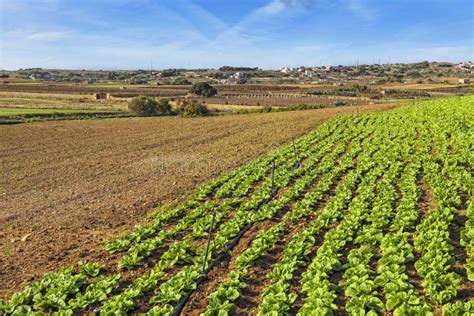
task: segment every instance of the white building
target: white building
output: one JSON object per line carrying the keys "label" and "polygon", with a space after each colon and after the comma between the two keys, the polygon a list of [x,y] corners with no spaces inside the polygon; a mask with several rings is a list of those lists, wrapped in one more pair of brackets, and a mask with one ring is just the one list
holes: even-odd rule
{"label": "white building", "polygon": [[455,67],[457,70],[468,71],[474,69],[474,63],[470,61],[464,61],[466,62],[462,62],[456,65]]}
{"label": "white building", "polygon": [[293,72],[294,70],[293,68],[289,67],[282,67],[281,69],[280,67],[280,72],[287,74]]}

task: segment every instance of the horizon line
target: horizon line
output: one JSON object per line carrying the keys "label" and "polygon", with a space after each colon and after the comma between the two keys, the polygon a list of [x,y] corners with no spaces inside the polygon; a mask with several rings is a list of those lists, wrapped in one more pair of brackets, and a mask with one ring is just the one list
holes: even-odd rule
{"label": "horizon line", "polygon": [[461,60],[456,62],[432,60],[421,60],[416,62],[394,62],[388,61],[384,63],[376,63],[344,64],[344,63],[317,65],[302,65],[296,66],[284,65],[274,68],[262,68],[258,66],[234,66],[226,64],[216,68],[214,67],[199,67],[195,68],[179,67],[173,67],[152,69],[138,68],[96,68],[92,67],[66,68],[45,68],[37,66],[24,68],[10,69],[0,69],[0,71],[7,71],[12,72],[38,69],[45,70],[59,70],[82,71],[145,71],[149,72],[167,70],[171,69],[192,71],[193,70],[218,70],[223,67],[242,68],[256,68],[259,70],[279,70],[286,67],[293,68],[317,68],[330,66],[335,67],[341,66],[346,67],[357,66],[390,65],[408,65],[421,63],[425,62],[434,63],[458,64],[463,63],[473,63],[473,60]]}

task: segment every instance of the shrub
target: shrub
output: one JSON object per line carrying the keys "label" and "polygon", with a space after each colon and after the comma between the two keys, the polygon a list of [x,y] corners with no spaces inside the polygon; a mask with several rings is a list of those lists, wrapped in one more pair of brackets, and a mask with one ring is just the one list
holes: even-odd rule
{"label": "shrub", "polygon": [[194,94],[206,97],[211,97],[217,94],[217,90],[208,83],[206,82],[201,82],[193,85],[191,90]]}
{"label": "shrub", "polygon": [[169,77],[173,77],[179,75],[179,70],[175,69],[166,69],[161,71],[160,76],[164,78]]}
{"label": "shrub", "polygon": [[159,102],[158,102],[153,98],[143,96],[139,96],[132,99],[128,104],[128,108],[130,113],[141,116],[150,116],[159,115],[160,113],[158,106]]}
{"label": "shrub", "polygon": [[339,106],[344,106],[348,104],[346,101],[336,101],[333,103],[335,107]]}
{"label": "shrub", "polygon": [[128,84],[134,85],[143,84],[147,84],[148,82],[147,78],[141,77],[130,77],[132,78],[128,78],[124,81]]}
{"label": "shrub", "polygon": [[171,111],[171,106],[169,102],[169,99],[164,97],[162,97],[158,99],[157,106],[158,115],[163,115],[170,114],[172,110]]}
{"label": "shrub", "polygon": [[213,73],[209,76],[215,79],[225,79],[226,77],[226,75],[224,73],[220,72],[215,72],[217,73]]}
{"label": "shrub", "polygon": [[194,100],[190,102],[185,100],[178,103],[177,112],[183,117],[189,117],[204,116],[208,114],[209,112],[208,108],[203,104],[198,102],[197,100]]}
{"label": "shrub", "polygon": [[187,79],[183,77],[179,77],[177,78],[173,81],[173,84],[178,85],[190,85],[193,83],[191,82]]}

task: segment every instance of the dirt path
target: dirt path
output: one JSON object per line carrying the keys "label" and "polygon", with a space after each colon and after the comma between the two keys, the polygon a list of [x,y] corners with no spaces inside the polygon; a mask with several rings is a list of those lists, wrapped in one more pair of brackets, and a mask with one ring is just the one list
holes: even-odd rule
{"label": "dirt path", "polygon": [[[105,238],[113,238],[143,220],[145,214],[161,203],[175,199],[194,189],[196,185],[234,168],[281,144],[310,131],[330,117],[343,113],[355,113],[355,108],[342,108],[193,119],[166,118],[160,119],[125,119],[86,121],[41,122],[0,127],[0,287],[0,297],[5,297],[13,290],[18,290],[22,282],[39,276],[46,272],[84,259],[107,260],[100,241]],[[359,107],[359,112],[385,110],[396,105],[370,105]]]}

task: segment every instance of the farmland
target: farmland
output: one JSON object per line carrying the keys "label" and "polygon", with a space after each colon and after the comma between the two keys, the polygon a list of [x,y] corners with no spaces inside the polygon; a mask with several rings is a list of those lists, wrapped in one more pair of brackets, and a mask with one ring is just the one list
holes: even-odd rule
{"label": "farmland", "polygon": [[[205,98],[189,95],[190,86],[162,86],[156,87],[148,85],[130,85],[120,86],[116,84],[95,84],[91,85],[34,83],[30,81],[22,82],[16,81],[8,84],[0,84],[0,123],[27,122],[45,120],[122,117],[129,116],[127,104],[132,98],[141,95],[146,95],[152,97],[168,97],[171,101],[172,106],[176,107],[177,102],[184,100],[194,100],[205,103],[211,115],[254,112],[258,112],[264,106],[273,108],[277,110],[294,110],[289,107],[305,105],[309,108],[327,108],[334,107],[335,102],[342,102],[341,105],[367,105],[371,102],[366,98],[348,98],[336,96],[309,96],[305,94],[307,90],[300,87],[277,85],[264,85],[235,87],[228,85],[218,86],[220,97]],[[104,100],[94,100],[94,93],[107,93],[111,98]],[[395,103],[393,102],[379,102],[380,103]]]}
{"label": "farmland", "polygon": [[[334,117],[315,129],[318,111],[337,111],[344,114],[344,108],[269,114],[243,124],[246,131],[254,123],[252,146],[207,147],[196,155],[209,153],[202,165],[213,161],[223,173],[198,173],[197,179],[210,181],[196,181],[175,189],[182,191],[201,183],[193,193],[175,205],[161,207],[138,227],[106,242],[100,255],[80,263],[65,261],[73,265],[39,277],[1,304],[0,311],[6,314],[32,312],[72,314],[98,309],[105,314],[147,313],[151,315],[181,315],[268,314],[326,315],[330,314],[459,315],[474,313],[474,119],[474,97],[457,97],[411,103],[387,112],[363,114],[347,110],[354,115]],[[31,181],[25,177],[18,163],[28,161],[30,170],[37,170],[36,162],[26,160],[31,148],[25,144],[32,135],[6,129],[10,150],[2,153],[8,159],[8,167],[19,172],[5,182],[14,184],[18,200],[23,201],[22,194],[31,190]],[[206,133],[189,130],[190,134],[222,139],[222,135],[211,133],[226,132],[242,138],[249,137],[231,117],[195,120],[200,126],[204,121],[212,127]],[[122,161],[147,151],[136,142],[130,141],[137,147],[121,153]],[[88,182],[97,184],[96,167],[79,160],[76,168],[92,168]],[[62,171],[75,158],[67,150],[62,165],[48,167]],[[49,140],[58,143],[67,125],[56,125],[52,130],[58,132]],[[55,146],[39,165],[48,166],[47,160],[62,153]],[[307,132],[304,136],[270,151],[264,144],[281,144]],[[9,216],[26,219],[37,215],[18,210]],[[297,123],[298,130],[280,135],[274,131],[285,131],[285,125]],[[32,210],[51,198],[47,196],[29,205]],[[94,122],[98,129],[109,130],[107,125],[112,122]],[[81,140],[86,144],[96,136],[92,131]],[[215,159],[215,154],[227,150],[228,158]],[[131,191],[141,182],[126,179]],[[32,123],[30,133],[38,133],[42,126]],[[131,136],[145,132],[134,126],[130,131]],[[190,179],[192,173],[184,173],[172,177]],[[44,150],[52,144],[40,143],[36,150]],[[271,137],[266,134],[265,123],[272,127]],[[112,146],[113,142],[103,139],[101,146]],[[231,156],[246,152],[231,164]],[[25,202],[16,202],[17,207],[25,209]],[[120,217],[120,212],[112,211],[110,217]],[[51,178],[46,181],[68,180],[64,178]],[[97,148],[84,149],[92,154]],[[71,199],[81,201],[80,194]],[[78,189],[70,186],[73,195]],[[282,123],[284,117],[293,119]],[[250,158],[264,152],[257,159]],[[23,152],[24,160],[17,158]],[[142,213],[129,216],[138,218]],[[43,215],[46,223],[50,216]]]}
{"label": "farmland", "polygon": [[[197,185],[235,168],[282,144],[305,134],[335,115],[357,113],[351,106],[330,109],[189,119],[171,118],[125,118],[121,119],[41,122],[0,126],[1,142],[1,171],[0,185],[2,197],[0,207],[0,296],[5,297],[7,293],[19,288],[23,281],[38,277],[44,273],[81,260],[101,260],[107,263],[114,259],[104,255],[100,239],[113,238],[143,220],[145,214],[158,205],[179,198]],[[394,105],[371,105],[359,107],[359,111],[379,111],[391,109]]]}
{"label": "farmland", "polygon": [[[199,71],[183,70],[174,78],[162,77],[165,70],[161,72],[146,71],[140,74],[148,78],[143,84],[130,84],[125,78],[105,80],[105,77],[115,78],[114,73],[81,71],[76,74],[84,81],[76,82],[66,81],[69,70],[45,70],[40,72],[45,76],[44,80],[35,79],[37,74],[34,69],[3,74],[9,78],[0,78],[0,123],[27,122],[38,120],[82,118],[120,117],[129,116],[127,104],[132,98],[143,95],[156,98],[165,97],[169,99],[174,107],[181,101],[196,101],[207,105],[211,115],[255,112],[266,110],[270,107],[275,111],[284,110],[327,108],[344,105],[391,104],[409,99],[459,95],[472,93],[473,84],[458,84],[455,77],[448,76],[434,64],[429,67],[430,71],[422,81],[407,77],[404,82],[377,82],[376,78],[364,75],[351,77],[342,76],[339,70],[334,70],[334,79],[311,82],[307,82],[304,76],[293,82],[287,82],[279,71],[247,70],[244,75],[250,83],[240,84],[226,80],[215,80],[216,73],[232,76],[232,71],[224,72],[210,69]],[[207,98],[191,93],[191,83],[197,83],[202,81],[210,82],[217,89],[217,95]],[[4,115],[12,109],[21,109],[21,114]],[[179,79],[186,79],[188,84],[172,84]],[[105,94],[107,99],[95,99],[94,94]],[[328,77],[328,73],[315,70],[318,76]],[[123,76],[134,76],[133,72],[124,72]],[[406,65],[407,69],[417,69],[415,65]],[[441,76],[434,79],[433,72]],[[400,66],[391,65],[395,68]]]}

